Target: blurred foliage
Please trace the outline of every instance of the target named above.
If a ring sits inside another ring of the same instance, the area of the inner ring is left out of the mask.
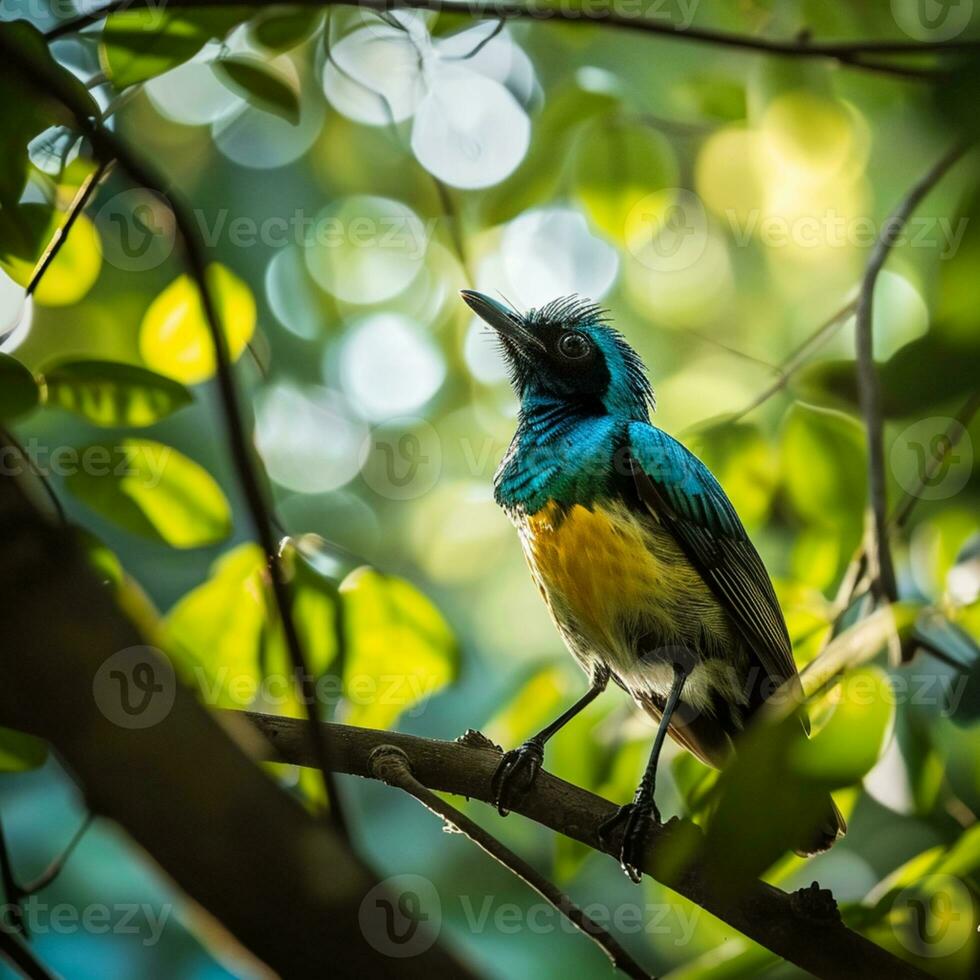
[[[219,425],[211,335],[166,204],[112,172],[96,190],[31,297],[24,291],[95,169],[90,145],[78,139],[70,116],[101,119],[184,194],[211,261],[207,275],[255,434],[256,453],[281,525],[296,623],[328,717],[446,738],[476,724],[508,749],[558,715],[583,689],[529,579],[513,531],[493,504],[488,486],[514,426],[514,403],[499,355],[455,295],[468,284],[530,307],[574,291],[599,301],[644,357],[658,393],[658,423],[681,436],[719,476],[772,572],[799,664],[811,662],[840,623],[833,598],[863,536],[867,459],[849,318],[822,326],[853,299],[871,245],[897,201],[954,140],[975,129],[980,75],[966,62],[938,87],[811,59],[775,58],[575,23],[478,21],[459,14],[247,6],[193,10],[127,10],[49,50],[37,28],[0,13],[0,28],[60,98],[40,97],[10,65],[0,63],[4,153],[0,159],[0,412],[65,507],[98,574],[208,705],[301,714],[261,551],[251,542]],[[932,482],[922,485],[923,466],[980,378],[976,267],[980,256],[980,196],[974,155],[955,168],[920,206],[877,283],[874,322],[892,506],[916,492],[914,512],[894,537],[901,595],[938,654],[895,669],[882,653],[809,704],[814,736],[806,743],[794,718],[751,734],[722,776],[673,747],[657,784],[661,812],[689,816],[706,828],[705,848],[733,886],[751,873],[790,889],[818,880],[835,891],[847,922],[937,976],[963,979],[976,973],[980,786],[980,482],[975,464],[980,424],[973,418]],[[438,883],[452,940],[491,975],[599,975],[601,956],[575,940],[468,926],[449,897],[531,902],[518,885],[498,879],[394,798],[351,786],[362,837],[379,866],[418,870]],[[674,22],[772,37],[923,39],[914,1],[704,3],[663,11]],[[551,742],[546,765],[559,775],[622,804],[631,797],[654,731],[612,688]],[[623,939],[660,975],[753,978],[774,965],[771,955],[651,881],[640,900],[671,911],[667,933],[648,927]],[[613,862],[512,818],[494,830],[560,879],[577,900],[615,910],[632,901]],[[38,786],[46,813],[65,784],[35,739],[0,730],[0,770],[30,772],[0,781],[3,816]],[[807,861],[785,853],[828,791],[848,817],[849,835],[829,853]],[[209,951],[165,934],[160,974],[226,975]],[[134,858],[108,865],[80,849],[73,901],[95,881],[132,887]],[[121,965],[93,956],[92,977],[145,974],[147,950],[116,937]],[[40,947],[63,972],[80,976],[74,945],[55,935]],[[307,800],[319,792],[311,775],[278,767],[274,774]],[[36,846],[32,812],[13,831],[17,846]],[[961,36],[980,37],[976,12]],[[62,832],[44,825],[49,851]]]

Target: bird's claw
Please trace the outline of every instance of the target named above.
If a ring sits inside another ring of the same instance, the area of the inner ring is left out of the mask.
[[[544,747],[542,743],[532,738],[517,748],[505,753],[499,763],[491,781],[492,798],[501,816],[508,815],[510,801],[526,792],[533,783],[543,763]]]
[[[632,882],[639,883],[643,877],[641,867],[644,854],[647,833],[652,819],[657,824],[661,823],[660,813],[653,800],[630,803],[620,807],[617,812],[601,824],[596,832],[603,849],[608,847],[612,833],[620,824],[625,823],[620,848],[619,859],[622,870]]]

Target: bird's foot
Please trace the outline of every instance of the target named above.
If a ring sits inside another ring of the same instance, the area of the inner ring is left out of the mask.
[[[661,823],[660,813],[653,800],[640,800],[621,806],[617,812],[599,826],[597,833],[601,846],[607,848],[613,832],[619,825],[625,823],[620,848],[619,859],[622,870],[632,882],[639,883],[643,877],[641,867],[644,854],[647,833],[651,822]]]
[[[491,788],[494,802],[501,816],[508,816],[511,801],[527,792],[541,768],[544,755],[544,744],[533,738],[525,742],[519,747],[504,754],[491,780]]]

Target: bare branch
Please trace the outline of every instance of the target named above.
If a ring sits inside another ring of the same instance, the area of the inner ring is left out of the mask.
[[[522,858],[477,824],[423,785],[414,777],[408,757],[401,749],[384,743],[372,751],[369,761],[373,776],[408,793],[434,814],[440,817],[455,830],[466,836],[495,860],[538,893],[599,947],[607,956],[614,967],[635,980],[654,980],[648,972],[642,968],[611,934],[589,916],[564,893]]]
[[[384,12],[400,8],[459,13],[482,19],[527,19],[538,21],[553,19],[579,25],[607,25],[648,34],[732,49],[784,57],[824,58],[849,68],[902,78],[939,81],[948,76],[945,71],[877,60],[883,56],[902,57],[980,51],[980,40],[959,38],[940,42],[890,41],[886,40],[817,42],[805,37],[782,39],[752,36],[689,25],[685,27],[663,20],[607,9],[587,11],[573,7],[548,6],[504,0],[493,0],[485,4],[445,0],[287,0],[290,6],[354,6]],[[49,41],[76,32],[101,20],[108,14],[118,10],[154,6],[154,0],[113,0],[99,8],[61,23],[48,32]],[[242,0],[168,0],[168,9],[191,7],[240,6]]]
[[[884,453],[884,427],[879,380],[874,360],[872,319],[874,290],[878,276],[907,221],[918,205],[941,178],[965,151],[966,145],[957,145],[946,153],[908,192],[885,223],[870,256],[862,282],[856,313],[856,357],[860,405],[867,429],[869,510],[868,521],[869,544],[868,553],[873,564],[872,586],[879,598],[891,602],[897,600],[897,584],[887,534],[887,494]]]
[[[831,980],[885,976],[899,980],[923,980],[925,974],[854,932],[838,920],[816,923],[802,913],[791,895],[762,882],[754,882],[734,901],[718,886],[716,872],[698,860],[679,868],[676,856],[679,843],[700,830],[687,821],[651,827],[650,841],[643,865],[645,872],[776,954],[818,977]],[[331,733],[332,761],[339,771],[376,779],[371,755],[379,746],[392,745],[407,756],[415,780],[432,791],[453,793],[493,805],[491,779],[501,756],[487,740],[476,736],[449,743],[399,733],[324,723]],[[619,842],[617,833],[604,843],[598,837],[598,826],[617,811],[616,804],[542,771],[530,791],[513,805],[511,810],[597,850],[616,856]],[[220,711],[230,726],[248,723],[264,735],[269,744],[263,751],[263,758],[308,766],[313,760],[300,723],[293,719],[248,712]]]
[[[57,980],[54,974],[48,971],[20,935],[10,931],[0,922],[0,956],[20,971],[22,975],[30,980]]]

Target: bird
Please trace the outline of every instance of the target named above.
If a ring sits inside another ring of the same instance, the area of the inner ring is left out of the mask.
[[[588,691],[545,729],[503,755],[492,780],[493,799],[501,815],[532,785],[543,763],[545,743],[614,682],[658,725],[647,767],[632,799],[598,830],[604,842],[622,825],[619,861],[626,876],[639,883],[645,842],[653,821],[662,822],[654,797],[658,762],[667,734],[708,766],[721,769],[732,759],[738,738],[776,688],[803,696],[786,624],[767,571],[726,493],[705,464],[677,440],[650,422],[654,393],[641,358],[595,303],[572,294],[523,313],[478,291],[466,289],[460,296],[498,339],[519,404],[516,432],[494,476],[494,497],[515,526],[534,581],[567,648],[590,679]],[[808,855],[826,850],[847,830],[844,819],[829,795],[797,852]],[[801,711],[801,738],[809,734],[809,724]]]

